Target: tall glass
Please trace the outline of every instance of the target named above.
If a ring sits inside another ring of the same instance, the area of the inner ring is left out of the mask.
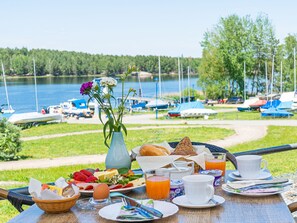
[[[170,188],[170,176],[169,172],[163,171],[157,171],[159,170],[152,172],[148,172],[145,174],[146,182],[146,189],[147,197],[151,199],[158,200],[165,200],[169,198]]]
[[[209,154],[206,156],[205,165],[205,169],[208,170],[213,170],[215,169],[222,170],[222,176],[225,176],[226,164],[226,155],[225,153],[221,153],[215,152],[211,154]]]

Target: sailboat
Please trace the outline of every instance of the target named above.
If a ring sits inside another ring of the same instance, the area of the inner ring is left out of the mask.
[[[0,108],[0,113],[7,114],[11,114],[15,112],[15,111],[10,104],[8,94],[7,86],[6,82],[5,71],[4,66],[2,61],[1,66],[2,64],[2,69],[3,77],[4,85],[5,89],[6,97],[7,104],[2,104]]]
[[[161,100],[162,96],[161,85],[161,70],[160,59],[160,55],[159,58],[159,80],[158,78],[159,84],[159,99],[156,99],[158,98],[152,100],[145,105],[146,108],[150,108],[154,109],[152,108],[159,109],[164,109],[168,108],[168,102]],[[156,98],[157,96],[157,87],[156,89]]]
[[[51,121],[62,121],[62,115],[58,113],[50,114],[43,114],[38,112],[38,105],[37,88],[36,77],[35,60],[33,59],[34,72],[35,88],[35,96],[36,108],[36,112],[30,112],[17,114],[13,114],[13,115],[9,117],[8,121],[12,123],[13,124],[22,124],[33,123],[33,124],[50,122]]]

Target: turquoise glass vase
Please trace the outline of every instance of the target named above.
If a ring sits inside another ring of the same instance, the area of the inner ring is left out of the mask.
[[[106,169],[117,168],[131,168],[131,160],[125,144],[122,132],[113,132],[110,147],[107,154],[105,161],[105,163]]]

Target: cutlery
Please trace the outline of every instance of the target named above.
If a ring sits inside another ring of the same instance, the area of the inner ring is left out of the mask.
[[[278,184],[287,183],[289,180],[285,178],[279,178],[281,179],[265,180],[258,180],[242,181],[228,182],[227,185],[235,189],[239,189],[244,188],[251,186],[261,185],[270,184]]]
[[[286,183],[282,184],[269,184],[259,185],[251,186],[243,188],[238,189],[236,190],[245,191],[253,189],[257,189],[272,188],[284,188],[284,187],[292,185],[292,183]]]
[[[153,219],[153,216],[149,213],[143,209],[138,207],[132,206],[129,201],[125,198],[122,198],[123,204],[124,202],[124,207],[128,210],[134,210],[138,211],[139,214],[148,219]]]
[[[117,192],[112,192],[114,193],[110,193],[110,197],[121,197],[126,199],[126,201],[128,201],[131,206],[134,206],[140,208],[153,215],[159,218],[162,218],[163,216],[163,214],[159,211],[153,208],[148,207],[144,205],[143,205],[134,199]]]

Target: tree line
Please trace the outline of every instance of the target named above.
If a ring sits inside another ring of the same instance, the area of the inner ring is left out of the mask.
[[[199,75],[199,83],[208,98],[226,97],[233,95],[244,95],[244,88],[246,93],[253,95],[266,92],[266,83],[269,87],[269,92],[280,92],[281,84],[281,70],[282,72],[282,91],[293,91],[294,87],[294,60],[293,52],[295,47],[297,49],[297,34],[288,34],[283,43],[281,44],[279,39],[276,38],[274,27],[269,19],[266,15],[260,14],[254,20],[250,16],[240,17],[236,15],[231,15],[225,18],[221,18],[218,23],[212,30],[205,32],[203,40],[201,43],[203,49],[203,53],[198,73]],[[246,78],[244,82],[244,63]],[[267,76],[268,81],[266,81],[266,70]]]
[[[29,50],[26,48],[17,49],[19,48],[0,48],[0,62],[2,61],[5,67],[6,74],[13,76],[25,76],[33,74],[33,57],[36,65],[36,75],[39,76],[51,75],[56,76],[75,76],[100,75],[111,76],[124,73],[129,65],[136,65],[139,70],[152,73],[158,73],[158,56],[144,56],[140,55],[134,56],[128,56],[124,55],[120,56],[113,55],[93,54],[69,51],[64,51],[41,49],[33,49]],[[166,73],[169,74],[178,72],[177,58],[165,56],[161,56],[161,67],[162,73]],[[187,72],[187,67],[190,66],[193,70],[197,68],[200,62],[199,58],[181,58],[182,63],[183,73]]]

